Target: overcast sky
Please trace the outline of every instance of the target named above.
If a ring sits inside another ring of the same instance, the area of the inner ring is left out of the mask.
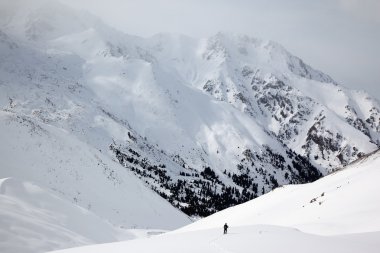
[[[358,89],[364,89],[380,100],[380,0],[106,0],[102,1],[86,0],[60,0],[75,7],[87,10],[102,18],[105,22],[124,32],[145,37],[161,32],[169,32],[180,33],[195,37],[206,37],[221,31],[247,34],[256,37],[273,40],[282,44],[292,53],[299,57],[312,66],[330,75],[337,81],[347,87]]]

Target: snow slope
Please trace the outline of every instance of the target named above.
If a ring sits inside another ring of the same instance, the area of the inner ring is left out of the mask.
[[[106,221],[96,216],[91,212],[86,209],[74,205],[70,202],[59,197],[52,191],[41,187],[33,183],[10,178],[0,179],[0,218],[1,222],[0,231],[0,252],[44,252],[50,250],[98,243],[111,242],[135,238],[135,236],[123,229],[117,228]]]
[[[377,181],[380,176],[380,151],[379,151],[354,163],[336,172],[322,178],[312,183],[300,185],[287,185],[276,189],[252,201],[224,210],[178,230],[175,232],[183,232],[204,229],[217,228],[226,222],[232,227],[260,224],[268,224],[296,228],[304,232],[323,235],[332,235],[374,232],[380,231],[380,200],[378,194],[380,187]]]
[[[0,138],[3,144],[0,149],[2,156],[0,163],[0,176],[5,176],[30,180],[52,189],[65,198],[95,213],[114,224],[120,226],[131,227],[172,229],[190,222],[186,215],[178,211],[163,199],[144,186],[134,175],[110,159],[100,151],[94,149],[86,144],[67,134],[67,132],[49,125],[37,123],[25,117],[5,112],[0,112]]]
[[[378,252],[380,245],[380,207],[378,194],[380,187],[377,181],[380,175],[380,150],[374,154],[355,163],[339,171],[310,184],[282,187],[244,204],[221,211],[178,230],[148,239],[140,239],[123,242],[83,247],[59,251],[63,253],[69,253],[134,252],[299,252]],[[226,221],[230,226],[228,235],[222,235],[222,227]]]
[[[310,182],[335,169],[377,148],[380,136],[380,113],[378,102],[363,92],[351,91],[335,83],[331,77],[310,67],[276,43],[240,35],[219,33],[208,38],[195,39],[180,35],[160,34],[145,39],[125,34],[108,27],[95,17],[51,0],[16,0],[9,4],[5,0],[0,3],[0,54],[0,156],[0,178],[11,177],[34,182],[54,190],[64,198],[119,226],[173,228],[188,223],[187,217],[174,209],[150,190],[153,189],[173,205],[190,215],[205,216],[227,207],[252,199],[284,184]]]
[[[310,182],[378,148],[380,137],[380,108],[377,101],[364,92],[351,91],[339,85],[329,76],[309,66],[276,43],[240,35],[218,33],[208,38],[196,39],[181,35],[159,34],[146,39],[124,34],[107,26],[91,15],[70,8],[53,0],[17,0],[0,2],[0,178],[13,178],[21,188],[32,182],[62,201],[66,200],[73,204],[72,210],[83,208],[116,231],[120,228],[159,229],[174,229],[191,222],[179,209],[190,215],[205,216],[225,208],[257,197],[281,185]],[[255,233],[256,222],[260,217],[269,224],[294,227],[317,233],[365,232],[369,226],[366,220],[355,217],[361,225],[344,223],[344,215],[340,216],[342,222],[331,215],[338,206],[324,200],[335,194],[342,197],[337,203],[347,204],[338,190],[312,190],[314,184],[304,195],[296,196],[298,202],[288,208],[288,220],[264,209],[258,213],[252,212],[251,227],[241,233]],[[65,238],[66,233],[80,235],[74,244],[114,240],[110,237],[98,238],[90,233],[87,238],[75,227],[62,225],[64,221],[58,219],[51,222],[62,224],[50,238]],[[11,196],[14,206],[26,209],[11,222],[27,228],[29,223],[23,218],[35,213],[47,213],[46,209],[36,204],[28,208],[24,196]],[[226,220],[222,212],[203,225],[193,225],[197,229],[218,228]],[[11,238],[12,228],[5,223],[1,232],[7,235],[7,247],[18,247],[18,243]],[[41,215],[31,226],[45,236],[45,216]],[[287,186],[270,194],[284,198],[296,188]],[[18,240],[30,242],[36,234],[19,232]],[[70,246],[57,243],[53,245],[28,244],[35,248]],[[236,217],[228,221],[232,227],[246,224]],[[360,190],[359,183],[354,187],[359,193],[371,184]],[[282,228],[266,227],[277,233]],[[322,225],[334,223],[334,230]],[[293,210],[300,215],[300,220],[292,214]],[[318,242],[326,238],[312,236]],[[8,202],[2,202],[5,207],[10,211]],[[257,205],[267,198],[257,199]],[[314,223],[321,218],[325,223]],[[325,216],[316,216],[320,210]],[[34,196],[30,191],[23,195]],[[126,236],[138,233],[129,231]],[[77,212],[72,211],[74,221]],[[278,198],[277,210],[281,206]]]
[[[359,252],[373,253],[378,252],[379,243],[378,240],[380,232],[328,237],[304,233],[293,229],[275,226],[263,225],[257,225],[255,226],[238,227],[230,229],[230,233],[226,235],[221,235],[221,228],[187,232],[176,234],[167,234],[147,239],[140,239],[117,243],[89,246],[70,249],[54,252],[65,253],[93,253],[114,252],[112,253],[132,252],[151,253],[149,252],[166,253],[182,252],[185,253],[223,253],[231,252],[235,253],[258,252],[274,253],[279,252],[289,252],[296,253],[309,252],[314,253],[327,252],[350,253],[361,253]]]
[[[0,165],[0,177],[12,177],[17,179],[7,179],[2,181],[1,190],[1,197],[2,223],[0,227],[0,233],[4,235],[4,247],[14,252],[23,252],[27,249],[33,252],[37,252],[92,243],[118,240],[117,234],[121,227],[128,229],[136,228],[151,229],[173,229],[191,222],[188,217],[173,207],[165,200],[144,186],[142,182],[118,164],[110,160],[101,152],[74,138],[61,129],[48,125],[35,122],[27,118],[7,112],[0,112],[0,138],[2,142],[0,149],[1,156]],[[20,249],[20,242],[26,242],[24,249]],[[29,181],[36,182],[38,186],[33,186]]]

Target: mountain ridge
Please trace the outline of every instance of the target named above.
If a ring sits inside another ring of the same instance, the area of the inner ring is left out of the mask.
[[[0,54],[4,60],[0,63],[1,79],[0,107],[5,111],[32,122],[38,126],[41,122],[64,130],[70,136],[101,152],[110,160],[118,163],[141,179],[144,184],[158,193],[187,214],[204,216],[229,206],[249,200],[284,184],[310,182],[378,148],[380,141],[380,112],[378,102],[365,93],[352,91],[340,86],[330,77],[312,68],[277,44],[245,36],[220,33],[205,39],[193,39],[180,35],[158,35],[146,38],[127,35],[109,27],[90,15],[51,3],[34,8],[23,20],[13,21],[9,19],[3,29]],[[8,176],[13,172],[4,170],[1,176]],[[62,22],[66,17],[70,22]],[[5,36],[8,31],[12,36]]]

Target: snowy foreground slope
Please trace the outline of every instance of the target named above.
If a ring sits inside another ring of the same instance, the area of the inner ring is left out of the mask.
[[[59,251],[57,253],[104,253],[108,252],[119,253],[131,252],[148,253],[174,253],[178,252],[189,253],[237,253],[258,252],[273,253],[282,252],[301,253],[308,252],[315,253],[326,252],[349,253],[374,253],[378,252],[379,243],[378,240],[380,232],[370,233],[327,237],[304,233],[294,229],[275,226],[263,225],[255,225],[257,226],[235,227],[228,235],[221,235],[221,228],[166,235],[154,237],[150,239],[140,239],[119,243],[96,245]]]
[[[378,152],[347,167],[340,171],[325,177],[313,183],[295,186],[285,186],[246,203],[217,213],[178,230],[148,239],[140,239],[124,242],[90,246],[59,251],[64,253],[139,252],[343,252],[378,252],[380,245],[380,203],[378,193],[380,189],[378,182],[380,175],[380,150]],[[228,235],[222,235],[222,226],[226,221],[230,226]]]
[[[227,222],[232,226],[242,226],[260,224],[269,224],[296,228],[304,232],[323,235],[334,235],[350,233],[360,233],[380,231],[380,198],[378,194],[380,190],[378,179],[380,175],[380,150],[368,157],[361,159],[339,171],[324,177],[312,183],[300,185],[287,185],[276,189],[252,201],[224,210],[178,230],[180,232],[219,227],[221,223]]]
[[[0,234],[1,239],[0,246],[0,252],[44,252],[50,250],[90,244],[119,241],[117,240],[135,238],[135,236],[123,229],[118,229],[87,210],[74,205],[70,202],[60,198],[53,192],[43,188],[33,183],[17,180],[12,178],[0,179],[0,221],[1,219]]]

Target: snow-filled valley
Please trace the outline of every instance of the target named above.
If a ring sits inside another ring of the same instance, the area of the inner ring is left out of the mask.
[[[312,183],[300,185],[287,185],[246,203],[224,210],[179,229],[165,234],[145,239],[139,239],[123,242],[89,246],[59,251],[63,253],[69,253],[136,252],[282,252],[378,252],[380,244],[380,202],[377,194],[380,190],[380,186],[377,182],[380,172],[380,151],[377,152],[350,165],[341,170]],[[229,232],[223,236],[223,225],[226,221],[229,226]]]
[[[349,90],[324,73],[309,66],[277,43],[237,34],[218,33],[208,38],[198,39],[176,34],[160,34],[147,38],[136,37],[113,29],[91,14],[73,9],[55,0],[14,0],[12,4],[0,1],[0,235],[0,252],[41,252],[83,245],[144,237],[182,227],[177,232],[148,239],[159,244],[172,237],[181,241],[180,230],[207,244],[231,210],[231,232],[236,229],[244,236],[271,229],[280,236],[289,232],[289,241],[302,236],[315,243],[325,240],[324,233],[336,236],[347,233],[377,232],[357,229],[366,224],[351,212],[341,224],[332,224],[341,206],[348,206],[350,190],[339,192],[319,185],[335,173],[312,184],[294,186],[315,181],[378,149],[380,144],[380,103],[362,91]],[[376,198],[370,191],[372,180],[361,189],[369,197]],[[368,199],[356,204],[375,211],[378,206],[366,206]],[[194,220],[224,210],[188,226]],[[326,200],[330,194],[334,196],[335,206]],[[145,239],[128,242],[139,246]],[[256,200],[230,209],[224,209],[251,200]],[[323,212],[319,216],[309,216],[316,210]],[[372,169],[373,177],[362,181],[375,179],[377,171]],[[299,193],[299,188],[305,189],[305,196]],[[353,214],[355,224],[348,224]],[[281,201],[290,203],[284,207]]]

